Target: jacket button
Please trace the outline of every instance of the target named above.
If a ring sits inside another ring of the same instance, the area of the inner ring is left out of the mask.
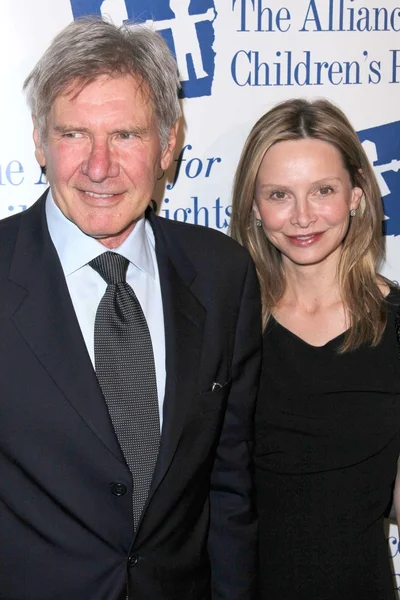
[[[127,487],[125,484],[117,482],[113,482],[111,485],[111,490],[112,494],[118,497],[125,495],[127,491]]]
[[[132,567],[136,566],[139,560],[139,557],[134,555],[130,555],[132,556],[129,556],[128,561],[129,566]]]

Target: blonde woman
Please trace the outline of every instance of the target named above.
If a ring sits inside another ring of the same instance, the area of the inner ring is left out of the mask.
[[[245,145],[235,178],[231,235],[249,249],[256,264],[263,296],[264,355],[256,422],[256,479],[259,516],[260,600],[393,600],[394,592],[382,519],[391,501],[400,447],[400,367],[395,325],[400,293],[376,272],[384,254],[381,228],[383,217],[380,193],[371,167],[352,126],[340,110],[327,101],[290,100],[273,108],[254,125]]]

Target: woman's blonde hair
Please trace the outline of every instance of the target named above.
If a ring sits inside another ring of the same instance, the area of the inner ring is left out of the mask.
[[[260,281],[263,307],[263,323],[265,327],[273,309],[282,297],[285,290],[285,281],[280,251],[268,240],[261,227],[257,227],[253,210],[256,178],[264,155],[272,145],[282,141],[310,138],[324,141],[332,145],[339,151],[344,165],[350,176],[352,186],[361,188],[363,192],[356,216],[350,219],[349,229],[344,240],[337,273],[339,287],[350,327],[346,333],[341,351],[353,349],[364,343],[375,345],[379,342],[386,324],[385,302],[377,281],[377,269],[384,256],[384,241],[382,233],[383,210],[379,188],[371,166],[355,131],[342,111],[327,100],[321,99],[310,101],[302,99],[292,99],[277,105],[260,118],[250,132],[241,155],[234,181],[232,216],[230,230],[233,237],[249,249],[255,263]]]

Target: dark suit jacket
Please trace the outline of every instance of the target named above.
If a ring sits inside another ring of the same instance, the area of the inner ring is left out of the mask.
[[[255,523],[252,504],[251,451],[253,404],[257,386],[261,330],[259,296],[254,269],[246,251],[227,237],[211,230],[162,219],[150,211],[148,217],[154,229],[164,309],[166,349],[166,385],[161,446],[149,498],[134,536],[131,503],[132,481],[115,435],[76,317],[58,257],[49,235],[44,210],[45,195],[27,211],[0,222],[0,598],[10,600],[123,600],[128,587],[130,600],[203,600],[212,599],[245,600],[251,599],[255,565]],[[126,494],[115,495],[116,490],[115,482],[126,486]],[[214,381],[221,385],[212,392]]]

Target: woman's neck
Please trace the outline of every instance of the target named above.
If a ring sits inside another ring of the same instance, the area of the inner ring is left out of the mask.
[[[284,267],[286,284],[286,288],[282,299],[279,305],[291,306],[301,308],[305,311],[312,313],[341,302],[341,298],[337,276],[337,265],[336,261],[324,261],[324,263],[312,265],[299,265],[287,262]]]

